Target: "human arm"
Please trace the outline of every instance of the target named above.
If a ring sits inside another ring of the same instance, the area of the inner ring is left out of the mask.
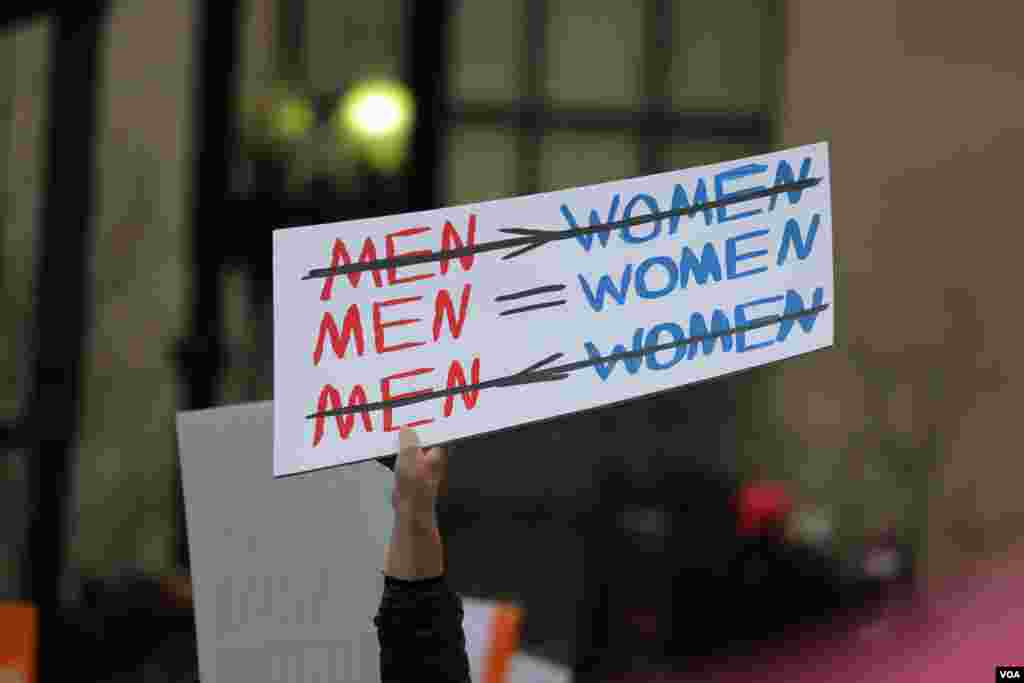
[[[422,449],[414,432],[404,428],[399,435],[399,452],[394,464],[395,482],[392,503],[395,514],[394,526],[385,561],[385,588],[376,619],[381,652],[381,678],[384,683],[404,683],[408,681],[435,681],[439,683],[470,683],[462,620],[463,613],[461,599],[450,589],[445,574],[442,543],[437,522],[436,499],[445,472],[446,457],[440,448]]]
[[[392,496],[392,504],[395,514],[394,528],[388,548],[385,566],[385,575],[402,580],[413,580],[439,577],[444,574],[443,548],[437,523],[436,500],[446,464],[445,452],[437,447],[427,450],[421,448],[417,434],[409,429],[402,429],[399,434],[399,452],[395,464],[395,484]]]

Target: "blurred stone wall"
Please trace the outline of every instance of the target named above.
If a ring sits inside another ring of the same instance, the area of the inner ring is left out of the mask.
[[[156,572],[173,563],[173,469],[175,465],[174,413],[180,398],[172,350],[187,318],[190,273],[189,218],[186,210],[191,153],[192,2],[153,3],[142,0],[120,0],[113,3],[100,60],[100,86],[97,146],[97,198],[91,266],[93,307],[83,366],[82,414],[71,521],[71,561],[86,571],[103,572],[124,565],[138,565]]]
[[[925,570],[937,577],[1001,552],[1020,537],[1024,524],[1024,497],[1017,491],[1024,468],[1013,416],[1023,393],[1019,379],[1024,360],[1016,351],[1015,280],[1022,238],[1015,210],[1020,158],[1024,148],[1024,58],[1016,28],[1024,21],[1024,5],[987,0],[968,4],[932,3],[924,13],[916,3],[833,3],[793,0],[788,7],[781,144],[787,146],[826,140],[831,143],[835,238],[838,260],[837,347],[758,373],[746,388],[756,408],[748,443],[756,449],[759,437],[776,442],[786,454],[784,468],[806,480],[810,493],[838,501],[850,528],[871,528],[890,518],[912,525],[926,521]]]
[[[178,340],[189,331],[192,272],[190,196],[192,173],[196,3],[118,0],[113,6],[103,58],[97,159],[99,179],[95,249],[93,253],[94,318],[86,352],[83,417],[77,458],[75,515],[71,522],[72,562],[84,571],[104,574],[129,564],[154,572],[170,570],[175,564],[175,497],[173,478],[177,458],[174,417],[186,399],[173,355]],[[252,369],[245,351],[255,330],[249,325],[246,281],[235,271],[224,273],[224,333],[236,362],[228,368],[218,403],[253,400]],[[274,66],[273,3],[268,0],[243,1],[240,92],[244,99],[271,80]]]

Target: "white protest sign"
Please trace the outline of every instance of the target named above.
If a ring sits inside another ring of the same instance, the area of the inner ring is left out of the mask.
[[[394,475],[376,462],[278,481],[269,476],[273,438],[271,402],[179,413],[177,426],[195,605],[199,667],[203,683],[249,683],[253,681],[375,681],[380,679],[378,638],[372,619],[377,611],[383,588],[382,570],[393,519],[390,498]]]
[[[828,147],[821,143],[735,161],[577,188],[423,212],[274,231],[275,477],[393,454],[396,429],[415,426],[426,444],[440,443],[636,398],[809,352],[833,345],[834,281]]]

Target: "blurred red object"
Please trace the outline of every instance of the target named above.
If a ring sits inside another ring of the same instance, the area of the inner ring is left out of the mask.
[[[742,536],[758,535],[783,530],[789,515],[793,508],[793,500],[782,483],[771,481],[754,481],[742,487],[738,492],[736,501],[737,517],[737,531]]]

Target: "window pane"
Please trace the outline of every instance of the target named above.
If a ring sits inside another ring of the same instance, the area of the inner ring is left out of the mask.
[[[521,96],[523,84],[523,46],[525,39],[525,8],[523,0],[504,0],[500,2],[460,2],[452,25],[452,92],[458,98],[477,101],[514,100]]]
[[[717,109],[740,110],[763,109],[772,87],[766,87],[767,66],[775,56],[766,54],[765,29],[771,29],[763,23],[772,20],[774,2],[723,1],[725,2],[675,4],[673,56],[670,71],[670,84],[673,103],[678,109]]]
[[[550,61],[546,82],[548,95],[556,102],[574,104],[595,103],[624,106],[635,105],[641,96],[643,57],[645,41],[643,14],[637,3],[617,2],[601,3],[599,10],[591,0],[561,0],[550,4],[547,43]]]
[[[667,166],[669,170],[674,170],[738,159],[762,153],[766,150],[761,146],[750,144],[702,142],[676,142],[669,145],[667,156]]]
[[[595,133],[563,132],[552,132],[544,139],[541,166],[541,190],[546,191],[621,179],[638,174],[636,142],[631,138],[623,135]]]
[[[307,57],[309,80],[315,90],[327,92],[346,85],[349,81],[373,77],[397,77],[401,75],[402,45],[402,0],[374,0],[370,2],[348,3],[331,0],[308,0],[306,10]],[[281,2],[297,0],[277,0]]]
[[[447,169],[447,195],[449,204],[459,204],[504,198],[517,193],[517,137],[498,129],[463,127],[454,130],[450,138],[449,151],[446,159]]]
[[[0,419],[13,420],[24,407],[22,401],[28,388],[30,362],[28,347],[34,316],[33,287],[45,166],[49,75],[48,69],[49,21],[38,21],[19,30],[0,33],[0,57],[5,65],[14,65],[0,72],[0,156],[5,164],[0,179],[0,284],[3,290],[0,298],[0,392]]]

